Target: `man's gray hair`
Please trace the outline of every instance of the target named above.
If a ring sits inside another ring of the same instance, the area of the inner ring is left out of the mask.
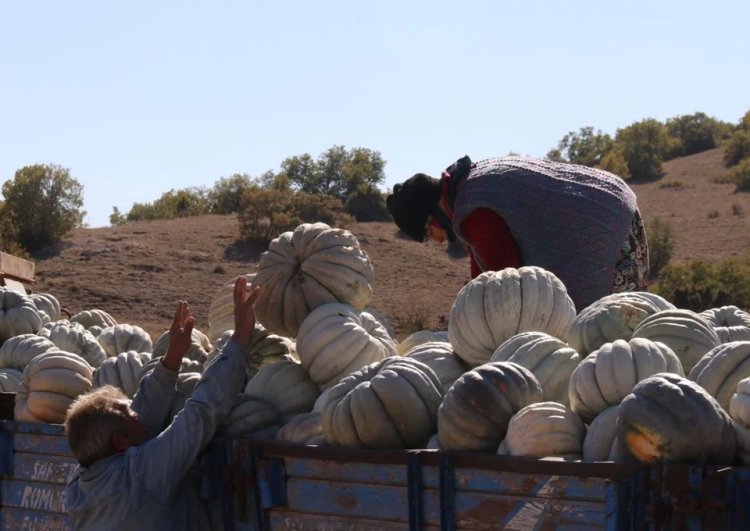
[[[112,444],[112,436],[123,430],[127,417],[123,410],[116,405],[116,401],[130,399],[119,389],[111,385],[106,385],[95,390],[80,396],[72,403],[67,412],[65,423],[65,429],[70,448],[75,457],[82,466],[87,467],[102,458],[115,454]]]

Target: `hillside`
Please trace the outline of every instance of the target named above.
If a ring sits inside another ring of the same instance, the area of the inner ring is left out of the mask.
[[[239,242],[239,232],[235,216],[202,216],[197,218],[133,223],[118,227],[74,230],[60,243],[36,255],[37,280],[33,291],[53,293],[72,314],[85,309],[100,308],[109,312],[119,321],[141,326],[156,338],[168,327],[177,300],[183,298],[189,301],[200,329],[207,329],[208,308],[215,293],[223,284],[239,274],[256,271],[261,250]],[[657,182],[633,184],[646,222],[657,216],[670,219],[678,233],[674,260],[710,259],[742,254],[750,248],[750,194],[733,194],[734,185],[713,183],[713,179],[726,171],[721,165],[721,150],[717,149],[665,163],[666,175]],[[373,307],[386,315],[395,327],[399,339],[416,327],[441,328],[445,322],[456,294],[469,278],[468,258],[449,256],[444,247],[433,244],[421,244],[399,237],[393,223],[362,223],[350,228],[370,257],[375,271]],[[680,181],[682,186],[663,187],[664,183]]]

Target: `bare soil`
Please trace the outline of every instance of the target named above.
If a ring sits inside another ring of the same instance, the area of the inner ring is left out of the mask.
[[[119,322],[141,326],[155,338],[169,327],[177,299],[189,300],[199,329],[206,330],[209,305],[219,288],[237,275],[256,271],[262,249],[240,241],[236,216],[212,216],[133,223],[111,228],[81,229],[70,232],[63,241],[40,252],[35,256],[37,276],[33,291],[53,293],[71,314],[94,308],[106,310]],[[727,171],[721,164],[721,150],[717,149],[666,163],[664,177],[654,182],[631,184],[637,195],[646,223],[658,216],[670,220],[678,232],[673,260],[679,262],[697,259],[710,260],[743,254],[750,248],[750,194],[733,193],[734,185],[714,183],[714,179]],[[445,329],[451,305],[461,287],[469,280],[469,259],[464,255],[449,254],[443,245],[418,243],[401,237],[393,223],[362,223],[349,227],[371,259],[375,271],[373,308],[388,316],[400,340],[412,331],[423,328]]]

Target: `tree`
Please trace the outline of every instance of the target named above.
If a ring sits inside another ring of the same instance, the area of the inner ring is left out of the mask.
[[[579,132],[568,132],[559,143],[558,148],[549,152],[547,156],[552,160],[561,161],[565,161],[576,164],[593,167],[597,166],[605,155],[613,148],[613,141],[610,135],[602,133],[600,130],[594,131],[593,127],[587,126],[579,129]]]
[[[613,150],[605,155],[597,167],[604,170],[619,176],[624,180],[630,179],[630,173],[626,162],[621,152]]]
[[[39,164],[24,167],[16,171],[14,179],[6,181],[1,188],[5,200],[3,213],[17,230],[18,242],[25,248],[32,251],[59,240],[71,229],[81,226],[85,213],[82,209],[83,203],[83,186],[70,175],[69,169],[56,165],[46,165]]]
[[[668,136],[665,125],[654,119],[647,119],[634,123],[622,129],[618,129],[615,140],[617,149],[622,152],[632,178],[648,180],[660,178],[662,174],[662,162],[669,148]]]
[[[386,200],[384,194],[373,185],[366,184],[362,184],[349,196],[345,204],[345,210],[355,218],[357,222],[380,221],[389,221],[391,217],[386,205]]]
[[[694,154],[717,147],[719,140],[731,133],[731,125],[717,120],[700,111],[691,115],[676,116],[667,120],[666,125],[668,134],[678,140],[676,150],[670,155],[674,157]]]
[[[254,185],[250,177],[246,174],[241,174],[237,173],[227,178],[223,177],[216,181],[213,187],[208,193],[208,199],[211,212],[219,214],[229,214],[238,212],[244,192],[250,189]]]

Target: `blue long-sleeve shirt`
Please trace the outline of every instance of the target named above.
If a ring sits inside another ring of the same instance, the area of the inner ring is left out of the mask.
[[[87,468],[79,467],[73,473],[66,489],[66,504],[78,530],[203,530],[211,528],[206,508],[199,495],[199,485],[188,473],[196,458],[209,442],[230,411],[244,384],[244,356],[242,346],[230,340],[218,358],[203,374],[190,399],[168,427],[159,433],[166,420],[175,392],[177,372],[168,370],[159,363],[149,377],[144,378],[131,406],[148,429],[151,438],[143,444],[129,448],[126,452],[99,460]]]

